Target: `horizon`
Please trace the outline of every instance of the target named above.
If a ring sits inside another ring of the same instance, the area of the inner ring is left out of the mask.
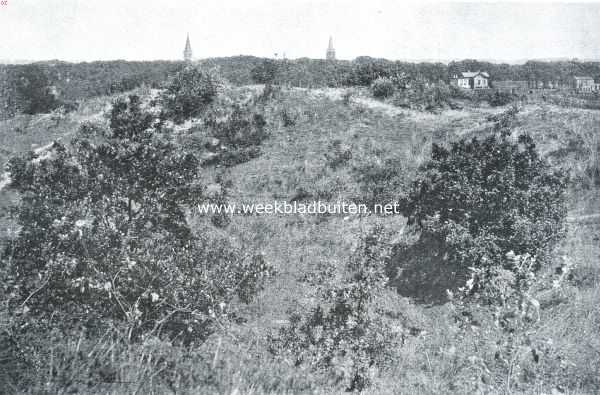
[[[600,61],[600,30],[595,26],[600,17],[600,3],[497,2],[485,3],[438,2],[398,4],[389,0],[372,1],[367,4],[350,4],[337,0],[298,0],[284,4],[269,0],[233,1],[207,1],[200,4],[188,0],[166,5],[154,0],[134,0],[122,5],[115,0],[94,1],[66,0],[60,4],[30,0],[15,0],[0,8],[0,33],[13,39],[0,42],[0,61],[26,62],[61,61],[69,62],[181,60],[186,36],[189,31],[194,58],[198,60],[222,57],[248,56],[295,59],[303,58],[324,59],[328,41],[331,35],[338,60],[351,60],[361,56],[411,62],[447,62],[469,59],[498,63],[521,64],[529,60],[563,60]]]

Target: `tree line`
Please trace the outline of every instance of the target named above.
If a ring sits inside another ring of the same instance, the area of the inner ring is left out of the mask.
[[[492,82],[503,80],[554,81],[566,83],[575,75],[586,75],[600,80],[600,62],[581,62],[576,60],[551,62],[531,61],[519,65],[501,64],[475,60],[462,60],[447,64],[422,62],[414,63],[373,58],[364,56],[350,61],[341,60],[335,61],[304,58],[290,60],[261,58],[252,56],[237,56],[200,60],[200,66],[217,69],[220,75],[234,85],[244,85],[256,83],[271,83],[301,87],[326,87],[369,86],[378,78],[402,76],[408,80],[427,82],[447,81],[454,75],[464,71],[484,70],[491,74]],[[174,75],[184,67],[183,61],[130,61],[119,60],[76,63],[55,61],[41,62],[25,65],[0,65],[0,118],[10,117],[20,112],[29,113],[40,113],[47,112],[64,103],[76,103],[82,99],[128,91],[143,85],[159,88],[163,87],[169,76]]]

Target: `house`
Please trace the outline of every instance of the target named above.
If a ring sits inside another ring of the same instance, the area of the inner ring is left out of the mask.
[[[573,88],[578,92],[593,92],[595,89],[596,85],[594,79],[594,78],[587,76],[577,76],[573,77]]]
[[[482,72],[478,71],[476,72],[466,71],[468,72],[463,72],[459,75],[454,75],[451,80],[451,84],[464,89],[485,89],[489,88],[489,74],[486,72]]]

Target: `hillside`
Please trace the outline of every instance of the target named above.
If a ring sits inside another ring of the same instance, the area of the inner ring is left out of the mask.
[[[568,234],[557,248],[555,266],[541,268],[537,277],[559,282],[556,272],[561,263],[571,268],[557,286],[534,289],[540,319],[528,322],[518,338],[494,324],[492,307],[476,305],[467,316],[455,302],[426,303],[389,287],[375,301],[386,321],[399,328],[401,340],[390,349],[394,357],[385,366],[369,366],[372,384],[363,390],[371,394],[494,393],[596,393],[600,388],[600,321],[599,223],[577,219],[600,212],[599,182],[593,168],[598,154],[589,147],[597,143],[599,112],[532,101],[522,104],[511,125],[514,136],[522,132],[532,135],[543,157],[555,167],[567,168],[571,173]],[[113,372],[105,382],[86,384],[88,377],[98,377],[91,362],[71,377],[82,339],[68,339],[61,350],[63,359],[56,362],[52,353],[37,356],[53,381],[33,377],[34,388],[41,391],[127,392],[141,389],[154,393],[342,393],[346,388],[343,381],[333,379],[329,369],[321,371],[294,362],[292,355],[273,355],[271,337],[290,325],[292,313],[307,313],[320,304],[321,292],[347,276],[345,264],[352,259],[369,229],[379,226],[393,243],[411,239],[406,219],[400,215],[379,216],[305,215],[234,215],[226,226],[215,226],[209,217],[192,211],[187,213],[195,232],[230,236],[233,245],[248,254],[257,253],[274,268],[275,273],[247,306],[237,301],[240,319],[213,333],[203,345],[190,349],[157,337],[143,343],[107,341],[86,349],[101,368]],[[464,103],[463,109],[442,109],[435,113],[404,109],[373,98],[367,88],[275,88],[262,105],[268,137],[260,145],[260,155],[233,166],[209,165],[202,168],[206,184],[217,184],[226,192],[227,201],[239,204],[278,201],[390,201],[409,188],[421,165],[431,157],[431,143],[447,145],[460,139],[492,135],[495,122],[511,108]],[[21,115],[0,122],[0,163],[5,164],[10,156],[45,146],[56,140],[67,143],[84,121],[105,125],[115,95],[85,99],[76,111],[65,114]],[[172,137],[200,157],[206,157],[211,136],[200,117],[172,126]],[[228,86],[212,107],[248,101],[264,93],[264,86]],[[0,190],[3,211],[20,197],[6,190]],[[336,377],[345,377],[346,360],[336,365]],[[146,104],[151,100],[149,92],[138,90]],[[8,316],[2,312],[3,325],[8,328]],[[376,185],[381,176],[389,185]],[[174,369],[168,376],[163,373],[169,367]]]

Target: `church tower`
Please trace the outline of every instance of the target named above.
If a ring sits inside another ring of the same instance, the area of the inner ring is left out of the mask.
[[[185,48],[183,53],[184,57],[184,61],[189,63],[190,62],[192,61],[192,51],[189,37],[189,33],[188,33],[186,41]]]
[[[334,60],[335,60],[335,50],[333,46],[333,41],[331,36],[330,35],[329,42],[326,54],[326,59],[331,61]]]

